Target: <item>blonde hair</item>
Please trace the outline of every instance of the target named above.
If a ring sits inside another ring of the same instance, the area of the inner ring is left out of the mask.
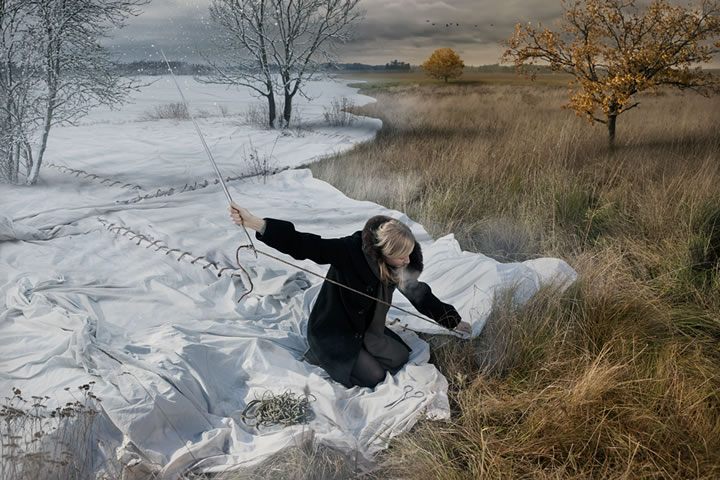
[[[403,223],[395,219],[391,219],[378,227],[376,234],[377,241],[374,246],[379,248],[384,257],[398,258],[402,258],[411,254],[415,246],[415,239],[409,227]],[[402,280],[402,276],[398,270],[388,265],[383,259],[379,259],[379,271],[381,280],[386,284],[394,283],[399,285]]]

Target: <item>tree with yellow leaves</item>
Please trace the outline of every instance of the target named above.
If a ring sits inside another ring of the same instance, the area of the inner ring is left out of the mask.
[[[639,105],[632,97],[643,90],[657,93],[658,87],[667,86],[693,90],[705,95],[720,91],[718,78],[696,65],[711,62],[714,54],[720,52],[720,0],[703,0],[696,9],[670,5],[666,0],[655,0],[645,9],[637,8],[635,0],[579,0],[571,3],[564,1],[565,15],[559,31],[554,31],[540,25],[536,28],[530,23],[523,25],[518,24],[503,56],[503,60],[513,62],[521,73],[528,74],[528,66],[540,61],[547,63],[552,70],[569,73],[574,76],[572,95],[567,106],[590,121],[607,124],[610,144],[614,142],[617,116]],[[602,111],[601,119],[595,114]]]
[[[464,63],[457,53],[449,48],[439,48],[433,52],[429,59],[425,61],[422,65],[428,75],[438,79],[443,79],[446,83],[450,79],[458,78],[462,75],[464,67]]]

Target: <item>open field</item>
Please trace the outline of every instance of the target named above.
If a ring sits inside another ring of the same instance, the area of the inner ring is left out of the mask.
[[[442,85],[444,81],[434,79],[419,70],[414,72],[368,72],[340,74],[339,78],[354,80],[361,80],[364,84],[361,88],[367,93],[393,87],[415,85]],[[493,84],[530,85],[534,83],[528,78],[519,76],[514,73],[502,72],[474,72],[470,71],[464,73],[459,79],[449,82],[450,85],[474,85]],[[542,73],[537,75],[535,83],[550,85],[566,85],[571,78],[569,75],[560,73]]]
[[[474,342],[437,340],[433,359],[449,380],[453,419],[449,424],[424,422],[412,433],[398,437],[370,475],[379,478],[717,478],[720,473],[720,156],[720,99],[673,93],[641,97],[641,107],[619,117],[616,149],[609,150],[604,125],[591,125],[562,108],[567,89],[547,86],[407,84],[372,92],[379,102],[356,109],[357,113],[382,118],[384,125],[375,140],[311,166],[314,175],[336,186],[351,197],[374,201],[403,211],[437,235],[455,232],[464,247],[508,262],[543,256],[559,256],[578,270],[582,279],[563,297],[547,292],[519,311],[498,300],[497,315]]]

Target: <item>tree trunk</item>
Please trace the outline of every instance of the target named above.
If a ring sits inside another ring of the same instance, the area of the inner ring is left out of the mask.
[[[1,160],[3,163],[7,161],[6,167],[7,177],[9,182],[14,184],[18,183],[19,167],[19,159],[15,154],[16,149],[15,136],[11,133],[8,138],[10,142],[5,152],[7,158]],[[6,102],[5,107],[6,117],[2,125],[8,132],[13,132],[13,125],[12,111],[14,110],[13,99],[10,91],[4,91],[6,98]],[[9,90],[13,84],[13,64],[9,61],[9,54],[4,63],[5,77],[4,82]]]
[[[39,170],[42,162],[54,116],[57,93],[59,89],[60,67],[60,45],[51,42],[52,38],[46,54],[48,65],[48,69],[45,80],[48,90],[48,94],[41,142],[36,159],[32,163],[32,167],[28,173],[28,177],[26,180],[26,185],[32,185],[36,183],[39,176]],[[32,160],[28,158],[28,163]]]
[[[46,149],[54,114],[57,91],[57,80],[59,76],[59,66],[57,57],[52,61],[46,81],[48,86],[48,96],[41,143],[38,151],[37,158],[32,163],[32,167],[28,173],[28,177],[26,180],[26,185],[32,185],[36,183],[39,176],[39,171],[44,155]]]
[[[293,96],[289,92],[285,91],[284,100],[283,119],[284,123],[283,127],[285,128],[289,127],[292,113],[292,106]]]
[[[272,92],[272,88],[267,96],[268,101],[269,123],[269,128],[275,128],[275,122],[277,114],[276,109],[276,105],[273,90]]]
[[[609,138],[609,144],[612,148],[614,146],[616,127],[616,122],[617,114],[607,114],[607,122]]]
[[[19,171],[19,158],[16,154],[17,147],[13,144],[8,150],[7,158],[8,164],[8,178],[10,183],[17,184],[19,179],[18,177]]]
[[[26,159],[29,165],[32,165],[28,172],[28,176],[26,180],[26,185],[32,185],[36,183],[39,177],[39,171],[47,144],[52,123],[53,111],[51,104],[49,104],[47,110],[46,116],[43,128],[42,138],[37,157],[33,163],[31,158]],[[49,101],[54,103],[54,97]]]

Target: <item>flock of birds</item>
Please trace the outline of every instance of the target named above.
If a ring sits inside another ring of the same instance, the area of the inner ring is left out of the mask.
[[[446,23],[445,26],[446,28],[453,27],[459,27],[461,23],[457,23],[449,22],[451,23]],[[426,23],[431,23],[431,26],[442,26],[442,23],[438,24],[429,20],[426,20]],[[489,25],[494,28],[494,26],[493,22]],[[475,23],[474,28],[476,28],[479,26]]]

